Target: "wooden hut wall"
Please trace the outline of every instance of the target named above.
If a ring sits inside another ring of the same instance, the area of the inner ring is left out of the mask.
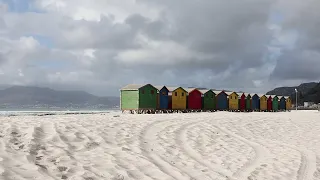
[[[282,110],[286,110],[286,99],[283,97],[281,97],[279,105],[279,109]]]
[[[272,102],[272,110],[274,111],[278,111],[279,109],[279,100],[277,96],[274,96]]]
[[[272,110],[272,97],[270,96],[268,96],[267,103],[267,110],[270,111]]]
[[[264,111],[268,110],[267,101],[267,97],[264,95],[260,97],[260,110]]]
[[[242,112],[243,111],[246,109],[246,97],[244,93],[243,93],[240,98],[240,101],[239,108]]]
[[[217,109],[220,110],[227,110],[228,108],[228,95],[223,91],[216,96],[217,102]]]
[[[237,93],[234,92],[230,94],[229,97],[229,109],[232,110],[238,110],[239,106],[239,97]]]
[[[247,94],[246,100],[246,104],[245,102],[246,106],[246,110],[252,110],[252,99],[250,94],[248,96]]]
[[[159,102],[160,100],[159,107],[161,109],[168,109],[169,107],[169,90],[165,87],[163,87],[159,92]]]
[[[202,94],[199,90],[195,89],[191,91],[188,94],[188,109],[194,110],[198,110],[202,108],[202,100],[201,96]]]
[[[177,110],[185,110],[187,107],[187,93],[185,89],[184,91],[184,89],[180,87],[178,88],[172,92],[172,109]]]
[[[260,98],[256,93],[252,98],[252,110],[260,110],[260,100],[259,102]]]

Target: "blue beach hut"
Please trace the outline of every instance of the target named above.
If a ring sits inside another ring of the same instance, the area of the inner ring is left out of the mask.
[[[252,109],[253,111],[258,110],[260,110],[260,97],[256,94],[255,93],[252,97]]]
[[[280,99],[279,108],[279,110],[286,110],[286,99],[283,95]]]
[[[155,87],[159,90],[158,99],[159,103],[158,104],[158,108],[161,109],[169,109],[169,89],[165,86],[157,86]]]
[[[227,110],[228,108],[228,94],[224,91],[213,91],[218,95],[216,96],[217,104],[216,102],[217,110]]]

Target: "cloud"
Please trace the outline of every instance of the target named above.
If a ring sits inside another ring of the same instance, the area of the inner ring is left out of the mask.
[[[316,68],[307,75],[302,68],[295,69],[298,73],[291,77],[291,65],[302,66],[301,59],[310,64],[317,64],[318,46],[316,27],[311,26],[320,18],[312,18],[312,14],[305,10],[308,6],[297,5],[299,1],[288,7],[286,0],[262,0],[258,1],[250,0],[236,1],[232,3],[220,0],[211,0],[197,1],[188,0],[182,1],[126,0],[122,2],[114,0],[98,0],[94,2],[82,0],[72,0],[68,1],[56,0],[34,0],[27,6],[38,11],[11,12],[7,10],[5,3],[0,4],[0,33],[0,62],[1,66],[0,80],[4,83],[11,83],[46,86],[62,89],[77,89],[84,90],[100,95],[118,95],[118,89],[129,83],[150,83],[155,84],[197,86],[222,89],[230,89],[257,92],[264,92],[278,84],[306,79],[315,79],[317,75]],[[312,19],[310,23],[295,15],[296,12]],[[309,4],[316,3],[308,0]]]
[[[282,27],[284,31],[292,31],[298,32],[298,36],[295,39],[295,46],[288,50],[284,50],[278,60],[277,65],[271,75],[271,77],[274,81],[279,80],[286,81],[284,80],[297,81],[309,81],[313,80],[318,82],[320,78],[320,70],[319,72],[320,64],[319,56],[320,54],[320,34],[319,30],[320,26],[320,14],[318,10],[320,7],[320,2],[313,0],[309,0],[302,3],[298,1],[292,4],[290,8],[289,7],[285,8],[283,12],[286,17],[283,23]]]

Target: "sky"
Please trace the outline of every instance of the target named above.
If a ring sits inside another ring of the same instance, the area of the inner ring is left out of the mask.
[[[0,84],[48,87],[60,90],[83,90],[99,96],[118,96],[120,88],[130,83],[175,86],[190,86],[258,93],[264,93],[276,87],[298,85],[303,82],[320,81],[320,0],[314,0],[174,0],[97,0],[93,1],[83,0],[0,0]]]

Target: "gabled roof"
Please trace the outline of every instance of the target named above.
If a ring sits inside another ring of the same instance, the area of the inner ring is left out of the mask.
[[[267,95],[263,94],[257,94],[260,98],[264,96],[267,97],[269,97]]]
[[[222,91],[217,90],[213,90],[213,92],[217,95],[221,93]]]
[[[234,92],[230,91],[224,91],[228,96],[232,94]]]
[[[161,89],[165,88],[169,91],[168,87],[164,86],[153,86],[156,88],[160,91]]]
[[[196,88],[183,88],[189,93],[190,93],[195,90],[196,90],[202,93],[201,90],[200,90]]]
[[[232,92],[225,92],[229,95],[230,95],[234,93],[238,96],[239,96],[238,92],[234,92],[230,91]]]
[[[122,90],[137,90],[146,85],[147,84],[129,84],[124,87],[120,89]]]
[[[253,96],[249,93],[243,93],[246,97],[250,95],[251,96]]]
[[[171,92],[179,88],[180,87],[168,87],[170,86],[166,87],[169,91],[170,92]],[[182,87],[181,86],[181,88],[182,88]]]
[[[157,89],[157,88],[150,84],[129,84],[124,87],[120,89],[123,90],[138,90],[143,87],[149,85]]]
[[[208,91],[212,91],[214,94],[214,91],[210,89],[200,89],[202,90],[198,90],[203,94],[204,94],[208,92]]]
[[[189,92],[182,87],[177,87],[173,90],[172,91],[174,91],[180,88],[186,92]],[[171,91],[171,90],[170,91]]]
[[[276,95],[271,95],[272,98],[279,97]]]

